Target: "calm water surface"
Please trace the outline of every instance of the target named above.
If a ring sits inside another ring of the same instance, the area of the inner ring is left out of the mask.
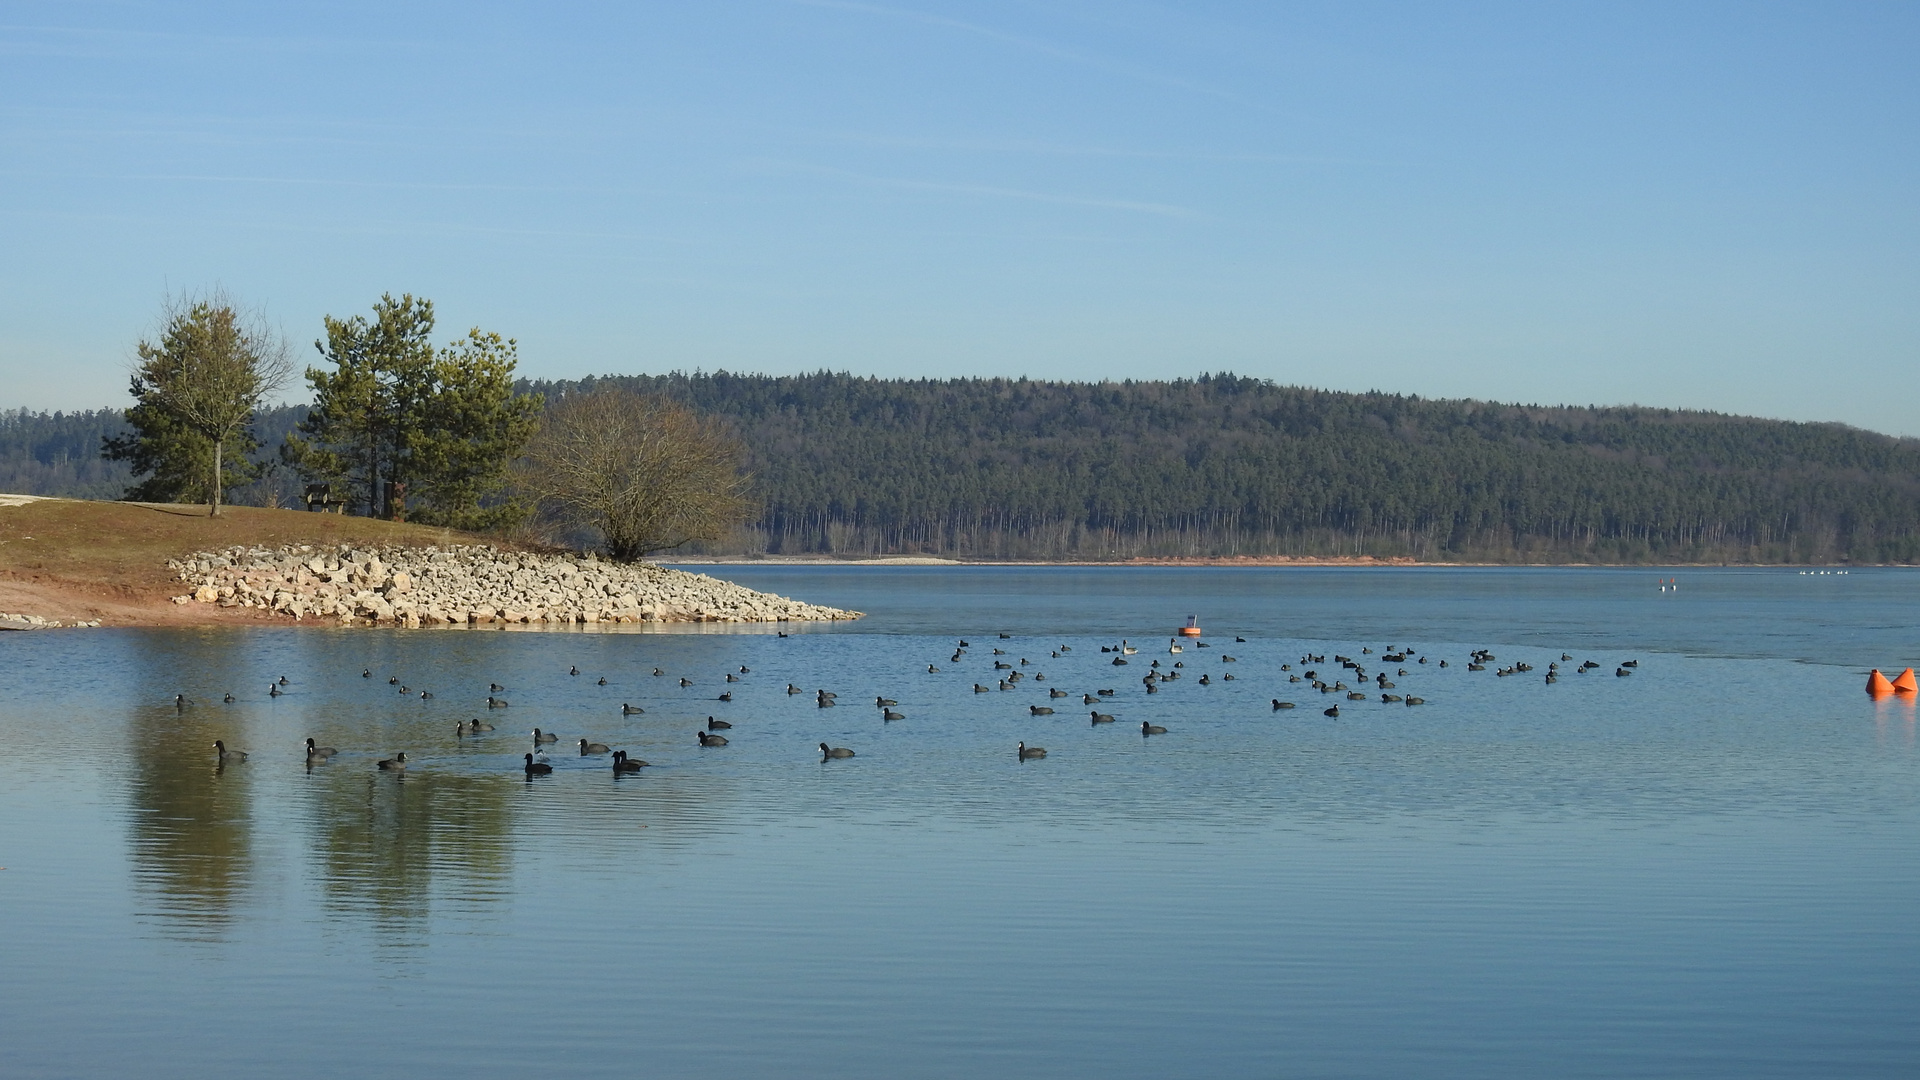
[[[1920,663],[1920,573],[1680,570],[1678,593],[1658,591],[1670,571],[721,568],[742,583],[872,613],[858,624],[736,632],[571,633],[299,629],[0,633],[0,1076],[699,1076],[1911,1077],[1920,1071],[1920,762],[1912,703],[1866,699],[1864,671]],[[1350,701],[1286,681],[1309,651],[1330,679],[1345,653],[1427,705]],[[533,726],[560,733],[551,775],[528,780],[520,768]],[[605,757],[577,754],[583,735],[653,762],[641,776],[615,779]],[[1213,647],[1169,654],[1167,633],[1197,614]],[[1604,666],[1548,686],[1540,676],[1563,652]],[[1101,688],[1118,723],[1094,726],[1080,695]],[[733,723],[725,748],[695,744],[709,715]],[[1184,676],[1149,696],[1140,682],[1154,660]],[[330,765],[304,766],[306,736],[341,750]],[[249,762],[215,768],[213,739],[250,750]],[[1101,648],[1125,637],[1141,650],[1118,668]],[[1431,662],[1380,663],[1381,650],[1401,644]],[[401,777],[373,765],[403,749],[415,764]],[[478,715],[496,730],[461,739],[453,725]],[[1472,647],[1499,654],[1487,672],[1464,670]],[[1016,761],[1018,740],[1049,748],[1045,761]],[[897,699],[904,721],[882,721],[877,696]],[[1001,692],[996,660],[1028,677]],[[1503,679],[1491,669],[1518,659],[1537,670]],[[821,740],[859,755],[822,763]],[[510,708],[484,707],[494,681]]]

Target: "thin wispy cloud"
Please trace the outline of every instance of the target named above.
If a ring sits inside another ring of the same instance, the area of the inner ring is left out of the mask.
[[[1231,163],[1329,165],[1376,165],[1388,163],[1380,160],[1338,155],[1243,152],[1214,152],[1198,150],[1160,150],[1049,142],[1037,140],[995,140],[939,139],[840,131],[800,132],[802,137],[838,144],[969,153]]]
[[[912,22],[956,31],[1131,79],[1232,100],[1239,100],[1237,96],[1221,89],[1115,61],[1108,58],[1062,47],[1043,40],[1001,30],[993,27],[914,9],[860,2],[856,0],[785,0],[796,6],[842,11]]]
[[[1197,218],[1202,216],[1189,208],[1163,203],[1107,197],[1071,195],[1000,186],[867,175],[845,170],[788,162],[767,162],[772,165],[789,171],[836,179],[871,187],[1040,203],[1137,213],[1176,218]]]

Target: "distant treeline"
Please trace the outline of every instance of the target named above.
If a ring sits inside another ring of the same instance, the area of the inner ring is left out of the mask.
[[[859,554],[917,553],[992,558],[1117,558],[1172,555],[1409,555],[1427,560],[1559,561],[1920,562],[1920,443],[1831,424],[1794,423],[1648,408],[1551,408],[1311,390],[1225,375],[1188,381],[1083,384],[1010,380],[879,380],[824,373],[789,378],[718,373],[519,383],[516,389],[557,398],[607,381],[672,398],[728,420],[746,445],[762,512],[741,537],[708,550]],[[120,431],[118,410],[60,414],[0,413],[0,491],[118,498],[130,482],[122,467],[99,459],[100,439]],[[297,406],[261,413],[254,430],[268,459],[306,411]],[[282,468],[234,495],[239,502],[290,504],[299,485]]]
[[[103,459],[101,451],[105,439],[126,436],[130,430],[120,408],[67,412],[0,411],[0,492],[111,500],[123,498],[136,481],[126,462]],[[308,411],[306,406],[285,406],[257,412],[252,427],[261,447],[255,457],[263,471],[260,479],[227,492],[229,501],[242,505],[294,505],[304,484],[278,460],[278,447]]]
[[[1920,562],[1920,440],[1898,439],[1834,424],[1794,423],[1648,408],[1550,408],[1313,390],[1227,375],[1171,382],[1071,383],[1000,379],[880,380],[825,373],[790,378],[722,373],[612,378],[731,419],[747,446],[765,511],[733,548],[781,553],[919,553],[994,558],[1112,558],[1177,555],[1409,555],[1428,560],[1563,561]],[[553,399],[596,382],[522,384]]]

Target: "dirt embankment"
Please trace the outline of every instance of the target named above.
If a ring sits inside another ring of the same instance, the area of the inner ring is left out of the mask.
[[[31,615],[67,623],[99,619],[105,625],[182,626],[244,624],[280,620],[272,611],[202,604],[177,605],[171,601],[184,587],[167,562],[195,552],[239,546],[277,547],[296,544],[433,545],[484,543],[485,539],[450,530],[346,516],[248,507],[226,507],[219,518],[208,517],[205,506],[84,501],[0,495],[0,613]]]

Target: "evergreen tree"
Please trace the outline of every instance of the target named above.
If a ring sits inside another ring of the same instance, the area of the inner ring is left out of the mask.
[[[325,319],[326,339],[315,347],[334,367],[307,369],[316,401],[282,452],[305,477],[345,485],[352,503],[371,516],[405,517],[411,504],[419,520],[461,528],[491,528],[512,525],[525,515],[519,504],[499,497],[507,482],[507,471],[536,426],[540,400],[513,394],[516,343],[475,329],[464,340],[436,352],[431,342],[435,319],[431,301],[406,294],[397,299],[388,294],[375,304],[373,318]]]
[[[136,474],[149,475],[125,497],[154,501],[176,501],[189,494],[203,497],[217,516],[225,487],[248,481],[259,473],[246,455],[257,446],[247,428],[266,395],[283,383],[289,366],[286,345],[257,315],[244,315],[218,290],[204,297],[168,302],[164,327],[156,341],[141,340],[130,390],[137,403],[124,414],[132,433],[103,441],[103,456],[129,462]]]

